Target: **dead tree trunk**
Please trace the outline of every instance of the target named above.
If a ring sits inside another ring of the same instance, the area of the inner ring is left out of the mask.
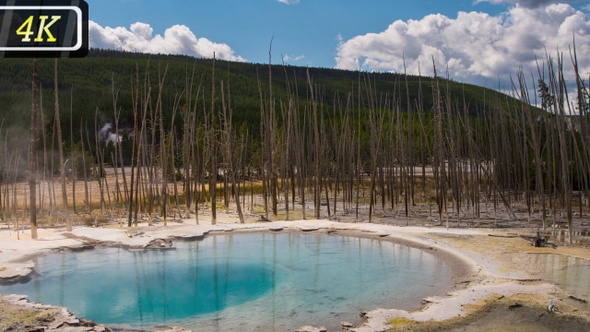
[[[38,60],[36,57],[33,61],[32,92],[32,106],[31,113],[30,136],[29,159],[29,175],[30,215],[31,239],[37,239],[38,236],[37,231],[36,186],[37,176],[37,156],[36,152],[37,130],[37,91],[38,69]]]
[[[57,132],[58,152],[59,156],[60,170],[60,175],[62,195],[62,200],[64,216],[66,220],[66,225],[67,231],[71,231],[72,227],[71,222],[68,211],[68,204],[66,188],[65,169],[65,165],[63,151],[63,147],[61,127],[60,121],[59,106],[59,101],[58,80],[57,76],[58,70],[58,66],[57,59],[55,59],[54,66],[54,75],[55,109],[55,124]]]
[[[215,52],[213,57],[212,74],[211,109],[211,120],[209,144],[210,166],[209,188],[211,203],[211,221],[212,225],[215,225],[217,221],[217,212],[216,191],[217,187],[218,165],[217,161],[216,122],[217,116],[215,106],[215,89],[216,91],[215,82]]]

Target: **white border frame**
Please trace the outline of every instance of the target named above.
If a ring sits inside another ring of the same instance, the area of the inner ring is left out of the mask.
[[[36,11],[45,9],[46,10],[69,10],[74,11],[77,15],[77,37],[76,44],[71,47],[12,47],[0,46],[0,52],[19,51],[44,51],[48,52],[71,51],[77,51],[81,49],[83,41],[82,30],[82,12],[80,8],[76,6],[0,6],[0,10],[36,10]]]

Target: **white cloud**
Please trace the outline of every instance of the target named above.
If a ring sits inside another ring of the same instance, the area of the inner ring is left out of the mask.
[[[185,25],[175,25],[167,29],[163,35],[159,34],[154,35],[153,30],[149,24],[138,22],[131,25],[129,29],[122,27],[103,27],[95,22],[89,21],[89,43],[92,48],[99,48],[121,50],[132,52],[159,54],[181,54],[199,57],[212,58],[214,53],[218,59],[237,61],[247,61],[236,54],[227,44],[213,42],[205,38],[197,38],[193,32]]]
[[[292,4],[296,4],[299,3],[299,0],[277,0],[278,2],[283,3],[288,5]]]
[[[520,6],[512,7],[509,11],[498,16],[477,12],[461,12],[453,19],[440,14],[430,15],[418,20],[395,21],[384,31],[362,35],[341,42],[337,48],[336,68],[356,70],[404,72],[404,57],[408,73],[417,74],[420,67],[422,74],[432,75],[432,59],[434,59],[440,74],[447,70],[451,78],[488,86],[500,77],[506,80],[518,71],[521,66],[527,70],[536,68],[536,58],[542,61],[547,53],[552,54],[558,50],[568,52],[575,33],[578,58],[582,73],[590,73],[590,58],[581,55],[590,54],[590,20],[581,12],[566,4],[552,4],[548,6],[533,9]],[[569,59],[567,52],[564,58]]]
[[[302,60],[306,57],[303,55],[294,56],[284,55],[282,58],[282,59],[285,63],[292,62],[297,62]]]

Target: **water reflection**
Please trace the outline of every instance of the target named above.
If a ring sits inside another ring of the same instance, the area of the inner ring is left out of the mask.
[[[537,255],[529,255],[530,262],[539,269],[538,273],[542,278],[560,286],[569,293],[580,299],[590,300],[590,283],[588,279],[590,275],[590,261],[578,258],[568,256],[553,254],[539,254]],[[586,310],[590,310],[590,304],[586,303],[584,306]]]
[[[402,245],[373,239],[296,233],[219,234],[198,242],[177,243],[177,251],[130,252],[122,249],[111,248],[79,253],[46,255],[37,259],[37,270],[41,273],[27,284],[0,287],[0,292],[27,294],[33,300],[67,307],[78,315],[101,323],[148,327],[155,324],[180,325],[196,331],[280,331],[291,330],[305,324],[323,325],[331,330],[340,328],[341,320],[356,321],[359,311],[382,307],[397,307],[409,309],[419,306],[422,297],[442,292],[450,285],[450,268],[428,253]]]
[[[563,230],[554,229],[548,230],[542,232],[543,236],[549,239],[550,242],[563,243],[569,243],[569,230]],[[572,243],[579,244],[590,243],[590,231],[586,230],[572,230]]]

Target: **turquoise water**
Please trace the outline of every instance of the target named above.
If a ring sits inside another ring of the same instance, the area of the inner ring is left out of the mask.
[[[387,241],[332,235],[293,233],[246,233],[246,234],[212,235],[199,242],[177,242],[177,250],[136,252],[113,248],[98,249],[81,253],[51,254],[36,258],[36,275],[27,283],[0,287],[2,294],[26,294],[34,301],[67,307],[77,315],[106,325],[147,329],[159,325],[178,325],[198,331],[288,331],[304,325],[320,325],[339,330],[341,321],[357,322],[359,311],[382,307],[392,307],[410,309],[419,306],[422,297],[443,292],[449,287],[451,271],[448,266],[433,256],[420,250]]]

